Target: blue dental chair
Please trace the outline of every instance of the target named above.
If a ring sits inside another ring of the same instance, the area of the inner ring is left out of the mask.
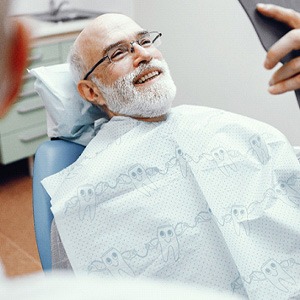
[[[36,152],[35,157],[33,173],[33,203],[34,225],[37,245],[42,267],[44,271],[49,271],[52,269],[51,246],[51,225],[53,217],[50,207],[50,198],[41,183],[44,178],[62,170],[74,162],[81,154],[85,147],[81,145],[63,140],[50,140],[40,145]]]
[[[40,182],[46,177],[58,172],[71,164],[78,158],[84,149],[84,146],[63,140],[52,140],[41,144],[36,153],[35,157],[33,175],[33,203],[34,223],[37,245],[43,270],[48,272],[52,269],[51,246],[51,225],[53,217],[50,207],[50,198]],[[266,48],[274,42],[279,36],[270,35],[270,33],[267,22],[257,22],[258,18],[255,12],[255,5],[258,0],[238,0],[246,11],[253,25],[257,25],[255,28],[262,42]],[[66,78],[54,74],[51,80],[54,81],[53,86],[46,86],[50,90],[44,89],[40,94],[42,98],[48,97],[51,91],[55,91],[56,97],[59,91],[58,87],[60,84],[64,91],[67,85]],[[290,3],[297,3],[294,1],[286,0],[274,0],[273,3],[280,4],[286,4],[287,7]],[[62,119],[66,119],[65,112],[70,111],[63,106],[61,110],[63,112]],[[51,99],[48,103],[54,103],[55,99]],[[72,110],[75,103],[72,101]],[[300,99],[299,92],[296,97]],[[63,94],[63,98],[69,96]],[[267,39],[268,44],[264,44]],[[263,30],[266,25],[266,31]],[[56,115],[57,111],[52,114]],[[261,2],[267,2],[263,0]]]
[[[33,206],[34,224],[37,246],[42,266],[44,271],[50,271],[53,267],[51,253],[51,227],[53,216],[50,207],[50,197],[40,182],[47,177],[62,170],[77,160],[87,144],[95,134],[96,130],[95,124],[95,120],[99,120],[105,116],[103,112],[80,97],[75,84],[70,73],[68,64],[59,64],[45,67],[39,67],[29,70],[31,74],[36,77],[35,88],[42,99],[46,109],[47,121],[47,131],[49,136],[54,138],[41,144],[36,152],[33,169]],[[62,137],[58,140],[56,137]]]

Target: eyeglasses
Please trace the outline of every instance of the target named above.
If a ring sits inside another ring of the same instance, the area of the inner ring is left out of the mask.
[[[83,80],[86,80],[99,65],[107,59],[111,62],[109,63],[114,63],[123,60],[129,53],[133,53],[134,51],[134,43],[136,43],[140,46],[144,48],[149,48],[154,46],[157,47],[161,44],[161,39],[162,33],[155,31],[150,31],[152,32],[147,32],[142,34],[142,35],[138,40],[129,42],[130,43],[120,43],[116,45],[113,45],[110,49],[106,51],[106,55],[97,62],[85,75]]]

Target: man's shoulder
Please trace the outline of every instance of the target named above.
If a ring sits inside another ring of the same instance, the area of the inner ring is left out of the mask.
[[[188,119],[189,116],[191,120],[194,117],[198,118],[199,121],[209,118],[214,118],[214,122],[211,124],[216,124],[216,122],[221,124],[225,122],[226,123],[244,123],[244,122],[253,124],[258,124],[262,126],[271,127],[271,125],[250,117],[224,110],[210,107],[193,105],[180,105],[172,108],[171,113],[174,117],[178,118],[182,117],[184,119]]]
[[[276,135],[283,135],[280,131],[271,125],[256,119],[239,114],[215,108],[207,107],[203,106],[189,105],[183,105],[172,108],[172,115],[177,121],[185,123],[192,123],[196,125],[196,123],[200,126],[208,130],[218,131],[225,128],[227,132],[237,131],[237,129],[240,133],[244,131],[253,132],[267,132],[272,133]]]
[[[203,106],[193,105],[178,105],[180,106],[173,107],[171,111],[172,114],[178,116],[182,115],[183,116],[185,115],[204,114],[216,112],[225,112],[225,111],[215,108]]]

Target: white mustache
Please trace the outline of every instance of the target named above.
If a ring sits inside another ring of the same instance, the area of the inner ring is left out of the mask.
[[[142,64],[135,70],[124,77],[123,76],[123,81],[124,79],[127,81],[133,83],[135,79],[136,78],[142,74],[144,72],[148,70],[151,70],[155,68],[162,72],[163,73],[165,72],[165,68],[163,63],[160,60],[156,59],[152,59],[150,62]]]

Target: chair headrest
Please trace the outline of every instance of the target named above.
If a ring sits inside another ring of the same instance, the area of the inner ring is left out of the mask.
[[[103,122],[103,118],[106,118],[105,113],[98,107],[81,98],[77,90],[76,85],[71,76],[69,68],[69,64],[61,64],[51,66],[34,68],[29,71],[32,74],[37,78],[35,84],[35,89],[42,99],[46,108],[47,116],[47,131],[49,137],[57,137],[75,142],[80,144],[85,145],[95,136],[99,128],[98,124]],[[96,121],[100,119],[102,121]]]

